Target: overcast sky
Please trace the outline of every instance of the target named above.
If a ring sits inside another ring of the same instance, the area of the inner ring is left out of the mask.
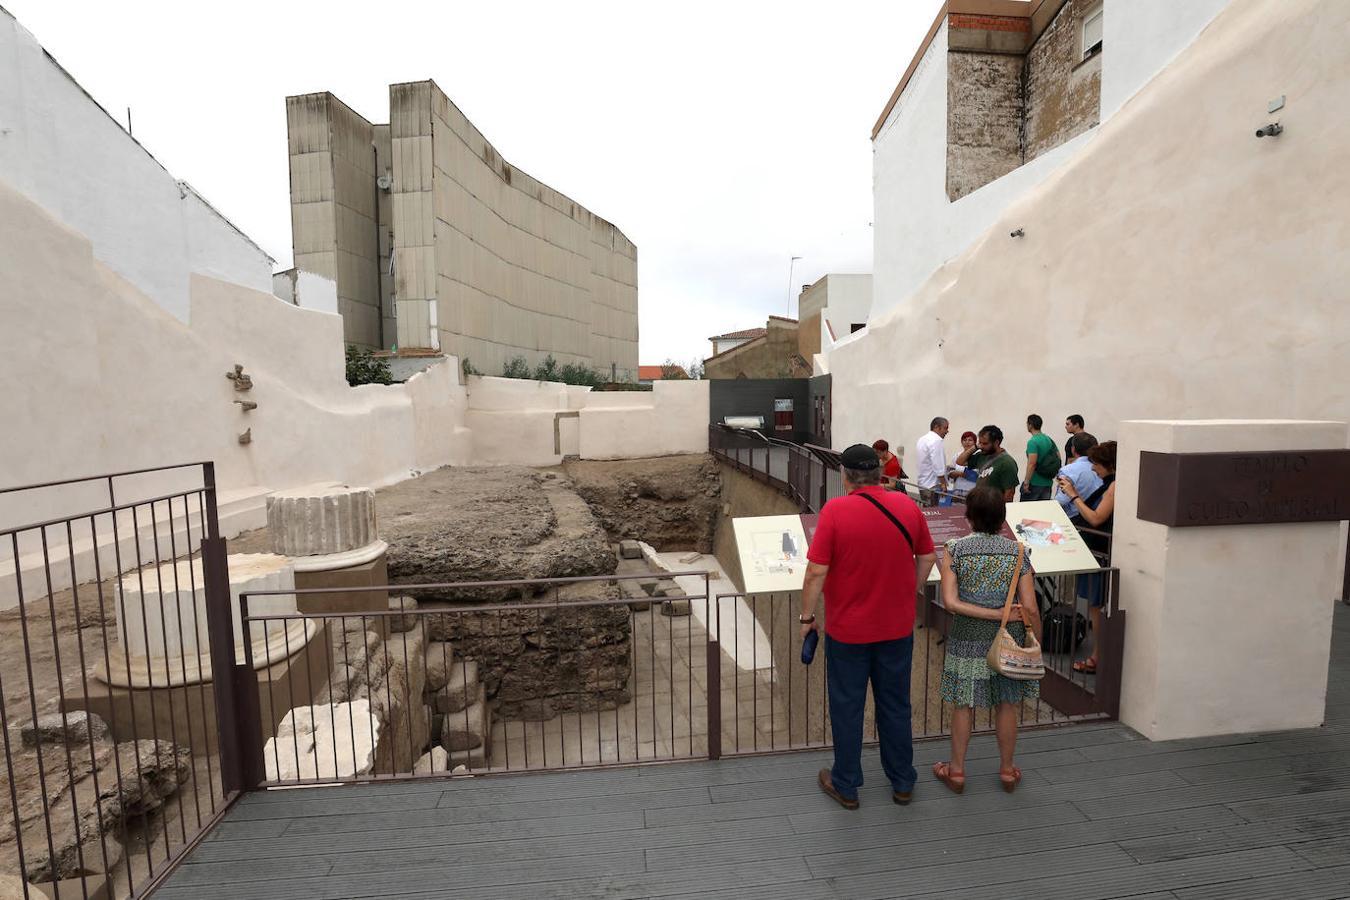
[[[708,335],[762,325],[766,315],[788,313],[790,255],[801,256],[792,279],[792,316],[799,288],[826,273],[871,271],[871,128],[935,14],[938,0],[822,4],[799,2],[558,2],[255,2],[185,3],[180,0],[0,0],[93,97],[122,122],[130,105],[135,135],[175,176],[188,181],[286,268],[291,256],[284,97],[328,89],[371,121],[387,122],[389,83],[433,78],[508,161],[616,224],[639,247],[640,362],[685,361],[708,354]]]

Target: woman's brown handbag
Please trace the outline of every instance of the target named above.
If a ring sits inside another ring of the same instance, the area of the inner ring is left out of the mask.
[[[1019,581],[1024,552],[1024,546],[1019,542],[1017,556],[1010,585],[998,631],[987,654],[987,663],[992,671],[1007,678],[1020,681],[1041,680],[1045,674],[1042,650],[1028,619],[1026,610],[1019,605],[1019,610],[1024,624],[1029,645],[1023,648],[1006,628]]]

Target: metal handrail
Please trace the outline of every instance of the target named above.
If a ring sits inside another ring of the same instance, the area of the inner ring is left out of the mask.
[[[41,483],[14,486],[0,489],[0,494],[34,490],[57,486],[89,482],[105,482],[115,478],[154,472],[191,468],[200,468],[209,464],[204,461],[193,462],[135,469],[112,473],[58,480]]]

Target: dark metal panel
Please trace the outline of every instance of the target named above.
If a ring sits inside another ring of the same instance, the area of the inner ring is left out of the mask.
[[[1138,518],[1174,527],[1342,521],[1350,518],[1350,450],[1300,450],[1284,451],[1167,454],[1144,450],[1140,455]]]

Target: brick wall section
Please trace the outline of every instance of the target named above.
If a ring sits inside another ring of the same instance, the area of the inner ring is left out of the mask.
[[[1031,48],[1026,63],[1025,134],[1025,159],[1029,161],[1099,123],[1100,111],[1101,53],[1086,61],[1082,59],[1081,35],[1083,16],[1098,7],[1087,0],[1069,0]]]
[[[959,14],[951,14],[948,19],[949,28],[957,28],[1026,33],[1030,31],[1031,24],[1030,19],[1018,17],[982,16]]]

